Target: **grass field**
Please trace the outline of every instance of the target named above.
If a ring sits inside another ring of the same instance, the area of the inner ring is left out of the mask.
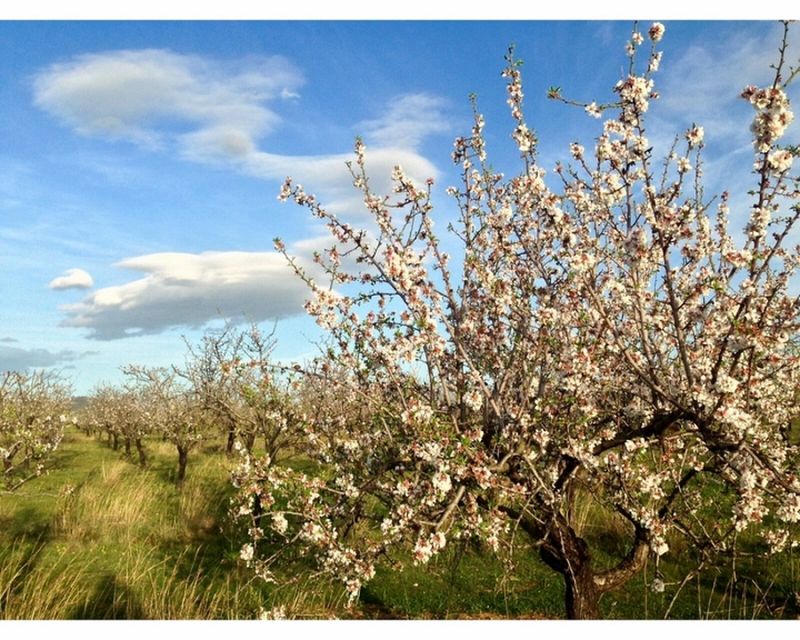
[[[169,443],[149,442],[150,465],[143,470],[98,440],[71,429],[55,457],[48,474],[25,485],[16,495],[0,495],[0,619],[251,619],[275,607],[283,607],[290,618],[562,618],[564,613],[562,580],[539,560],[534,549],[520,547],[511,572],[497,559],[474,548],[454,545],[429,565],[397,571],[382,569],[365,588],[357,605],[347,610],[342,591],[319,585],[302,565],[287,567],[296,580],[284,587],[261,583],[237,558],[244,538],[227,517],[232,490],[228,477],[231,463],[215,444],[191,455],[186,482],[180,490],[175,487],[176,454]],[[606,595],[600,605],[607,618],[723,618],[796,618],[800,609],[800,564],[790,551],[770,558],[754,547],[752,555],[686,577],[693,565],[692,550],[675,542],[675,551],[657,568],[667,586],[663,593],[655,593],[648,587],[657,569],[651,565],[622,591]],[[614,531],[619,525],[585,508],[584,531],[608,561],[623,550]]]

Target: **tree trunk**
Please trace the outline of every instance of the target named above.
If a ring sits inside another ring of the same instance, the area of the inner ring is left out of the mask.
[[[138,453],[140,466],[145,467],[147,463],[146,453],[145,452],[141,439],[137,438],[135,441],[135,445]]]
[[[565,602],[567,618],[573,620],[597,620],[601,618],[599,606],[600,593],[595,584],[594,575],[589,564],[583,567],[576,567],[577,571],[564,573],[565,590]]]
[[[590,549],[586,541],[580,537],[562,514],[558,512],[551,513],[551,518],[545,528],[541,523],[512,508],[500,506],[502,510],[519,523],[522,528],[538,544],[541,558],[549,567],[562,575],[565,583],[565,610],[568,619],[601,619],[599,603],[600,597],[605,593],[620,588],[643,568],[649,553],[648,532],[640,526],[636,527],[634,539],[628,554],[613,567],[603,571],[595,572]]]
[[[187,462],[188,460],[188,449],[180,446],[178,446],[178,452],[179,456],[178,461],[177,485],[182,485],[185,479]]]
[[[131,457],[131,439],[126,437],[124,441],[125,455],[127,457]]]
[[[114,451],[118,450],[119,446],[119,437],[117,433],[113,432],[112,433],[112,447]]]
[[[545,563],[553,569],[561,573],[565,583],[565,606],[567,619],[592,620],[600,619],[599,601],[601,592],[595,581],[590,550],[587,543],[562,519],[560,523],[555,523],[540,547],[540,554]]]
[[[260,527],[263,516],[263,508],[259,494],[255,494],[254,497],[252,513],[254,521],[255,527]]]
[[[233,448],[235,440],[235,427],[231,425],[228,429],[228,432],[226,448],[226,455],[231,456],[233,452]]]

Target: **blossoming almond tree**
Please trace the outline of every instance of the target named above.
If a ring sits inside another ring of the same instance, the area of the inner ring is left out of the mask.
[[[0,460],[3,474],[0,480],[5,490],[13,491],[42,473],[47,459],[60,444],[71,403],[71,391],[65,383],[53,374],[41,371],[31,373],[9,372],[0,375]]]
[[[221,331],[207,333],[197,348],[190,346],[186,365],[176,372],[190,384],[198,403],[211,421],[222,428],[227,439],[226,452],[230,455],[237,444],[251,452],[258,438],[266,453],[274,462],[282,454],[287,453],[297,436],[293,428],[296,423],[289,410],[290,404],[275,374],[271,358],[274,343],[271,334],[263,334],[255,324],[242,331],[229,325]]]
[[[461,210],[459,222],[448,230],[462,243],[457,267],[452,267],[432,222],[431,183],[420,186],[396,167],[391,197],[370,191],[364,145],[358,141],[351,172],[378,231],[354,229],[288,179],[280,195],[310,209],[328,228],[335,244],[319,258],[331,282],[314,281],[289,257],[312,291],[306,310],[330,333],[328,356],[307,374],[319,390],[338,399],[329,412],[307,412],[308,454],[321,471],[311,474],[247,458],[236,479],[244,505],[255,499],[271,512],[252,524],[243,557],[265,578],[284,550],[297,546],[316,557],[321,571],[343,582],[354,600],[379,561],[425,563],[453,540],[476,540],[495,552],[507,551],[525,533],[545,562],[564,578],[566,614],[572,618],[597,618],[601,595],[622,585],[642,568],[648,556],[668,554],[670,535],[685,535],[706,554],[726,553],[744,529],[760,532],[775,550],[796,542],[800,508],[798,449],[788,436],[798,412],[798,301],[792,290],[799,252],[786,246],[800,214],[798,180],[791,168],[798,149],[779,142],[792,116],[785,88],[798,72],[785,64],[786,26],[772,85],[746,88],[742,95],[754,107],[755,188],[741,241],[729,229],[728,195],[707,199],[701,184],[702,127],[694,126],[677,139],[666,161],[657,164],[647,137],[646,114],[652,99],[664,27],[656,22],[645,37],[635,29],[628,47],[629,71],[614,87],[614,100],[604,104],[573,102],[553,88],[549,97],[584,107],[590,117],[606,118],[592,151],[573,142],[570,161],[548,176],[537,160],[537,138],[524,119],[520,66],[511,53],[504,73],[523,170],[509,180],[493,171],[487,161],[480,114],[470,135],[456,140],[453,158],[463,171],[461,187],[448,189]],[[612,566],[598,566],[574,512],[581,495],[627,522],[627,550]]]
[[[114,449],[118,449],[120,438],[124,446],[125,455],[130,458],[132,454],[132,445],[136,448],[139,463],[143,468],[147,463],[147,455],[144,445],[144,440],[152,429],[151,416],[147,409],[148,401],[137,388],[124,389],[100,384],[93,392],[87,404],[87,418],[97,431],[106,434]]]
[[[119,390],[107,385],[99,385],[93,389],[86,406],[85,419],[93,433],[97,436],[104,436],[107,440],[108,445],[114,450],[118,450],[121,434],[121,430],[118,423],[118,408]]]
[[[236,391],[230,373],[231,364],[237,361],[241,337],[235,334],[229,326],[217,335],[210,332],[204,335],[198,346],[187,345],[188,351],[185,366],[178,370],[178,374],[190,384],[202,412],[207,415],[210,421],[221,429],[226,439],[226,454],[232,455],[235,443],[241,435],[238,417],[239,410]]]
[[[144,404],[142,410],[152,422],[153,430],[159,432],[176,447],[178,455],[178,464],[176,476],[176,485],[181,486],[185,479],[189,453],[205,438],[209,426],[207,417],[201,409],[191,388],[186,385],[176,371],[164,368],[129,365],[122,370],[129,376],[136,389],[137,396]]]

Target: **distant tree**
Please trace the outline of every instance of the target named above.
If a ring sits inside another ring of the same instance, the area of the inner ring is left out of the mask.
[[[96,435],[105,435],[110,446],[116,450],[118,447],[119,433],[115,403],[117,392],[113,387],[106,385],[98,385],[92,392],[86,406],[86,415],[85,419],[91,426]]]
[[[138,389],[100,385],[94,391],[87,404],[85,413],[90,424],[97,430],[106,434],[113,449],[117,450],[122,442],[126,457],[132,457],[132,447],[136,448],[139,463],[143,468],[147,463],[147,455],[143,443],[145,438],[152,430],[151,417],[147,408],[148,404]]]
[[[208,332],[203,336],[199,345],[195,346],[187,342],[188,351],[185,366],[176,369],[176,373],[187,382],[195,395],[201,411],[207,416],[210,423],[220,429],[226,441],[226,453],[231,456],[239,433],[237,395],[227,371],[230,365],[238,356],[240,338],[230,325],[220,332]]]
[[[146,419],[150,421],[155,432],[159,433],[176,447],[178,455],[178,465],[176,475],[176,485],[182,485],[185,479],[189,453],[205,439],[208,432],[209,424],[191,389],[173,369],[130,365],[122,369],[135,387],[137,395],[145,405]]]
[[[2,487],[9,492],[15,490],[44,471],[47,460],[61,442],[71,406],[71,388],[56,374],[43,371],[30,372],[5,372],[0,375],[0,461],[2,465]]]
[[[272,461],[289,452],[293,442],[297,437],[288,389],[281,381],[280,369],[270,359],[275,344],[271,334],[263,334],[255,324],[242,331],[230,325],[221,331],[206,334],[198,348],[190,348],[185,367],[175,371],[190,383],[200,405],[212,421],[222,426],[227,440],[226,451],[231,454],[236,443],[250,453],[258,441]]]
[[[462,186],[448,189],[460,208],[460,220],[447,231],[460,245],[458,261],[451,261],[432,225],[431,181],[421,186],[396,167],[393,195],[381,196],[370,190],[364,146],[359,140],[351,172],[376,229],[355,229],[288,179],[280,195],[308,208],[331,231],[333,246],[317,258],[330,281],[313,280],[293,258],[288,258],[313,295],[305,308],[330,335],[328,354],[305,378],[310,407],[317,389],[324,411],[306,411],[306,452],[318,472],[264,464],[249,458],[237,476],[244,504],[255,496],[268,510],[241,555],[265,577],[284,550],[296,547],[317,558],[321,571],[344,583],[353,599],[381,561],[425,563],[454,540],[475,540],[491,551],[509,554],[524,538],[565,582],[565,608],[569,618],[598,618],[600,596],[625,584],[648,559],[669,553],[671,536],[684,535],[710,557],[731,551],[740,531],[760,532],[774,551],[797,542],[800,500],[798,447],[787,434],[798,415],[798,304],[795,275],[800,254],[786,246],[800,216],[798,180],[791,167],[799,149],[779,143],[792,115],[785,88],[799,71],[786,65],[787,26],[771,85],[745,88],[742,96],[754,107],[754,185],[741,240],[729,231],[729,196],[705,197],[701,176],[703,129],[695,125],[678,138],[661,166],[656,163],[645,127],[664,28],[656,22],[644,36],[636,28],[628,45],[629,67],[607,104],[572,102],[553,87],[549,97],[583,107],[590,117],[606,117],[593,148],[570,144],[571,161],[548,176],[537,160],[537,138],[524,119],[520,65],[510,52],[504,73],[522,171],[507,179],[488,163],[480,114],[470,135],[456,140],[453,159],[462,170]],[[580,498],[626,523],[627,550],[609,566],[600,566],[575,514]],[[287,541],[281,551],[265,557],[263,537]],[[652,44],[642,61],[647,34]]]

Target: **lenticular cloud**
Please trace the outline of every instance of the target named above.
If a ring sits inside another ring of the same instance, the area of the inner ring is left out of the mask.
[[[285,59],[279,56],[224,62],[157,49],[112,51],[78,56],[69,61],[52,65],[38,74],[34,80],[35,100],[37,105],[83,135],[127,139],[146,147],[158,147],[182,137],[181,132],[196,134],[221,127],[235,128],[245,137],[254,138],[271,130],[280,119],[266,104],[287,92],[292,93],[303,84],[302,75]]]
[[[61,306],[66,315],[61,326],[88,328],[89,337],[100,340],[112,340],[136,335],[153,334],[175,327],[201,327],[210,321],[221,317],[254,321],[280,318],[302,312],[302,305],[307,293],[307,286],[293,274],[282,255],[272,252],[207,252],[199,254],[179,253],[158,253],[126,259],[115,266],[141,272],[143,276],[126,284],[99,289],[79,303]]]
[[[49,284],[49,288],[54,290],[77,289],[90,289],[94,284],[92,276],[84,270],[77,268],[73,268],[67,270],[60,276],[52,280]]]

